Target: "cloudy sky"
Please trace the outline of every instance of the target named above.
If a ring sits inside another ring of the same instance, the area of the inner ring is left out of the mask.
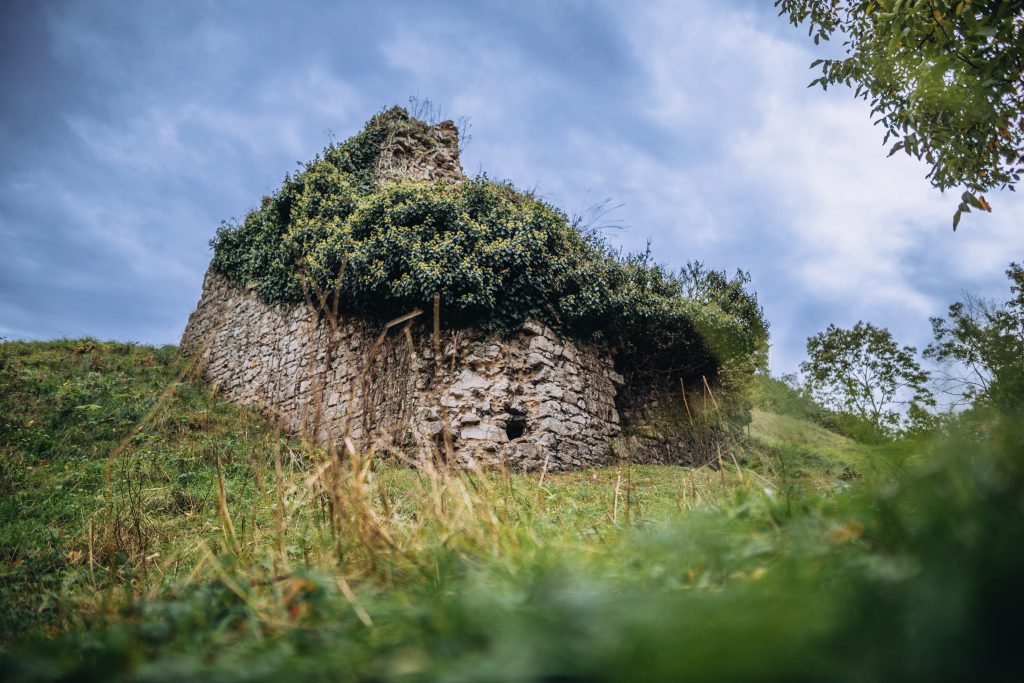
[[[649,238],[656,258],[673,267],[697,258],[716,268],[748,269],[773,328],[772,370],[791,372],[802,358],[804,339],[833,322],[847,326],[862,318],[890,328],[902,342],[923,346],[930,339],[928,319],[964,292],[1005,297],[1007,263],[1024,258],[1024,199],[1008,194],[991,197],[995,214],[966,216],[957,234],[949,226],[957,198],[931,189],[918,162],[887,156],[865,106],[845,91],[806,90],[816,49],[803,33],[776,17],[769,0],[608,3],[602,2],[42,2],[5,0],[0,15],[0,337],[15,338],[91,337],[175,344],[197,299],[210,254],[208,243],[220,221],[241,217],[290,172],[332,140],[350,136],[376,111],[414,96],[431,99],[450,118],[467,117],[472,138],[462,160],[466,170],[512,180],[570,212],[580,212],[609,197],[616,206],[608,239],[628,250],[642,249]]]

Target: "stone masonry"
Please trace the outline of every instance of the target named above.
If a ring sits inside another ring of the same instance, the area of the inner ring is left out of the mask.
[[[470,330],[449,330],[435,338],[430,311],[375,330],[359,319],[341,319],[305,306],[271,306],[263,303],[252,289],[237,288],[211,270],[206,276],[199,305],[191,316],[181,342],[181,352],[198,360],[205,378],[214,383],[229,400],[258,407],[278,421],[283,428],[335,446],[350,438],[361,447],[388,450],[400,457],[447,457],[464,466],[501,464],[526,469],[566,469],[605,463],[619,455],[641,462],[699,463],[708,459],[674,428],[665,430],[663,421],[648,419],[650,405],[631,411],[629,435],[618,442],[623,448],[612,454],[624,420],[618,409],[624,383],[607,351],[565,339],[538,322],[529,322],[509,335],[487,335]],[[373,173],[378,187],[400,180],[462,182],[457,129],[449,120],[431,126],[411,118],[406,111],[395,107],[379,115],[390,128]],[[680,400],[669,395],[661,407]]]
[[[236,289],[218,274],[207,273],[200,303],[190,319],[181,343],[182,352],[199,360],[203,375],[230,400],[260,408],[290,432],[302,433],[322,443],[339,443],[348,435],[360,446],[409,453],[432,452],[443,458],[450,453],[461,466],[504,464],[523,469],[568,469],[608,462],[612,457],[611,439],[620,433],[620,417],[615,405],[616,391],[623,381],[606,352],[562,338],[541,324],[529,322],[510,335],[486,335],[466,330],[445,332],[436,352],[431,331],[416,317],[382,332],[352,318],[331,325],[331,318],[303,306],[275,307],[264,304],[253,291]]]

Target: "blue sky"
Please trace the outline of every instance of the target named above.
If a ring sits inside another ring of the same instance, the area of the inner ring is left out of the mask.
[[[463,156],[463,166],[535,190],[568,212],[580,212],[608,197],[616,206],[608,239],[628,250],[642,249],[649,238],[656,258],[673,267],[698,258],[714,268],[748,269],[773,328],[772,370],[793,371],[803,356],[804,339],[833,322],[847,326],[862,318],[890,328],[901,342],[922,346],[930,340],[928,316],[940,313],[965,290],[985,296],[1005,296],[1007,263],[1024,258],[1024,200],[1006,192],[991,198],[995,214],[966,217],[955,235],[949,226],[957,195],[931,189],[921,163],[887,155],[865,105],[844,91],[808,90],[809,64],[819,54],[804,33],[776,17],[770,1],[606,2],[41,2],[6,0],[0,11],[0,336],[14,338],[92,337],[175,344],[200,291],[212,235],[221,220],[241,217],[290,172],[334,139],[349,137],[376,111],[414,96],[431,99],[449,118],[468,117],[472,138]]]

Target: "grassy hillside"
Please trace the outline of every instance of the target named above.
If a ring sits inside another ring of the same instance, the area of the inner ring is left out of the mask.
[[[721,470],[627,465],[560,474],[475,473],[416,470],[368,452],[335,458],[279,434],[256,414],[217,399],[171,349],[80,341],[0,344],[0,678],[19,681],[87,678],[246,680],[602,680],[759,679],[931,677],[985,669],[998,678],[1006,661],[990,654],[1009,638],[994,609],[1012,610],[1021,558],[1007,526],[1020,518],[1019,492],[991,482],[1002,461],[980,449],[968,468],[937,446],[865,447],[799,420],[757,412],[747,442],[727,445]],[[952,640],[972,648],[944,648]]]

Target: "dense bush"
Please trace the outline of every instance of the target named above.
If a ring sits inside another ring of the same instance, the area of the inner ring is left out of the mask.
[[[252,285],[267,303],[298,303],[321,294],[337,295],[341,310],[380,322],[418,308],[429,309],[438,295],[445,325],[507,331],[528,319],[538,319],[576,338],[603,343],[617,351],[623,371],[644,376],[721,378],[725,367],[731,376],[745,376],[759,362],[767,341],[767,324],[742,272],[733,278],[694,263],[676,275],[651,262],[650,253],[623,256],[613,251],[595,234],[578,229],[561,211],[509,185],[482,176],[458,183],[411,181],[375,186],[373,173],[381,147],[393,126],[424,126],[400,110],[389,110],[371,120],[364,131],[342,144],[330,146],[245,218],[241,225],[223,225],[213,242],[213,270],[241,285]]]

